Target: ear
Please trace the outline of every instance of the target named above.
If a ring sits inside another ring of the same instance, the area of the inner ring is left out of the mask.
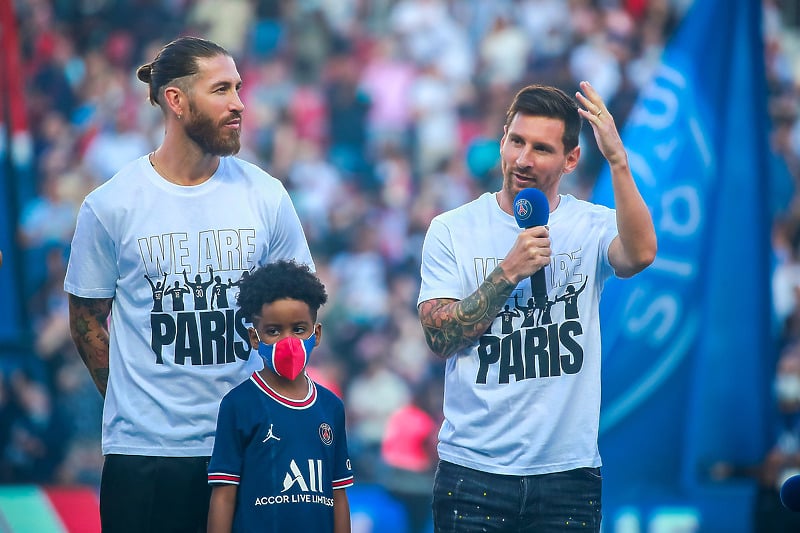
[[[575,170],[578,164],[580,157],[580,146],[576,146],[575,148],[568,153],[565,164],[563,168],[563,174],[568,174]]]
[[[164,98],[166,105],[174,115],[179,118],[183,116],[184,113],[183,108],[185,95],[181,89],[174,85],[168,85],[164,90]]]
[[[259,344],[259,338],[257,333],[254,327],[250,327],[248,328],[249,338],[252,349],[258,350]]]
[[[508,126],[504,124],[503,129],[503,134],[499,142],[500,152],[502,154],[505,143],[507,139],[508,130]]]
[[[315,341],[315,347],[319,346],[322,336],[322,324],[320,323],[316,323],[314,327]]]

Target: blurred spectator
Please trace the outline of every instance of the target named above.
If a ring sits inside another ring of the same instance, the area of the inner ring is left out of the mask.
[[[390,494],[402,502],[406,509],[410,522],[410,533],[422,533],[432,521],[431,505],[432,501],[431,487],[438,458],[436,447],[438,430],[442,420],[443,378],[438,374],[422,381],[414,387],[410,403],[394,412],[387,421],[381,445],[381,460],[386,469],[382,474],[383,482]]]
[[[328,147],[327,159],[344,174],[354,179],[362,185],[370,185],[368,178],[367,145],[367,118],[371,105],[368,95],[362,91],[359,85],[360,70],[358,60],[353,54],[352,50],[345,49],[339,51],[328,60],[323,88],[326,102],[328,131],[327,135]]]
[[[724,462],[714,465],[711,471],[712,478],[718,481],[723,481],[732,477],[751,477],[757,480],[758,489],[753,510],[753,533],[790,533],[800,531],[800,514],[791,511],[781,505],[780,490],[784,482],[790,477],[800,473],[800,343],[796,343],[784,350],[778,362],[774,383],[774,387],[779,415],[775,443],[761,464],[749,466],[732,465]]]
[[[459,120],[458,115],[458,101],[454,96],[456,87],[444,76],[436,62],[429,61],[420,66],[420,70],[410,89],[410,96],[412,115],[414,122],[413,130],[415,142],[413,146],[417,172],[425,176],[439,166],[441,162],[455,155],[457,149]]]
[[[371,103],[367,120],[367,128],[369,149],[368,154],[373,155],[388,147],[405,152],[409,149],[408,135],[412,121],[409,91],[416,74],[414,65],[402,56],[396,39],[391,36],[381,36],[375,44],[370,48],[368,61],[361,71],[360,85]]]
[[[376,481],[375,467],[380,457],[381,444],[388,420],[396,411],[408,403],[410,396],[409,384],[389,368],[384,360],[376,357],[366,362],[365,370],[354,377],[346,391],[344,400],[348,411],[348,440],[356,468],[364,482]],[[374,343],[377,339],[368,339]]]
[[[479,69],[479,79],[488,84],[496,84],[506,87],[516,86],[524,77],[527,66],[530,45],[527,34],[511,20],[509,15],[503,14],[495,14],[492,26],[481,42],[479,53],[480,64]]]
[[[47,483],[52,480],[64,456],[65,449],[72,435],[65,424],[63,418],[53,404],[51,396],[45,383],[32,377],[22,368],[12,373],[8,385],[17,413],[11,420],[7,439],[2,450],[2,458],[3,466],[0,470],[0,479],[5,483],[23,480],[29,483]]]
[[[253,2],[249,0],[198,0],[193,2],[188,12],[187,22],[194,34],[201,35],[210,40],[217,43],[231,53],[232,56],[238,60],[242,59],[248,37],[248,31],[243,31],[253,19]]]
[[[85,167],[96,185],[100,185],[109,179],[125,165],[156,148],[149,141],[142,131],[137,127],[136,116],[137,109],[131,105],[122,104],[118,109],[111,110],[107,119],[99,124],[97,133],[88,140],[83,160]]]

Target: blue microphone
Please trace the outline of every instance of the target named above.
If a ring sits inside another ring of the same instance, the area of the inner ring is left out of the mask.
[[[784,507],[794,512],[800,512],[800,474],[797,474],[790,477],[782,484],[780,492],[780,499]]]
[[[548,223],[549,215],[549,201],[543,192],[535,188],[525,188],[518,193],[513,203],[514,215],[518,226],[524,229],[537,226],[543,226]],[[547,292],[546,287],[546,280],[543,267],[530,276],[533,301],[535,306],[541,309],[546,307]]]

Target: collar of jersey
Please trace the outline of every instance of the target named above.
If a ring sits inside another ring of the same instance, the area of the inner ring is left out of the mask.
[[[251,376],[250,380],[264,393],[277,402],[287,407],[295,409],[303,409],[309,407],[314,404],[317,394],[316,388],[314,382],[306,375],[306,379],[309,385],[309,390],[307,396],[301,400],[296,400],[283,396],[273,389],[261,378],[256,371]]]

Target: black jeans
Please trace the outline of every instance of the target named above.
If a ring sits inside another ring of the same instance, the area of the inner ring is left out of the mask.
[[[498,475],[479,471],[440,460],[435,476],[433,496],[434,529],[436,533],[504,532],[517,533],[578,531],[599,532],[601,517],[601,490],[602,480],[599,468],[584,468],[548,474],[525,476]]]
[[[100,505],[101,524],[103,533],[205,533],[210,497],[210,487],[207,480],[208,457],[159,457],[124,455],[106,455],[101,478]]]

